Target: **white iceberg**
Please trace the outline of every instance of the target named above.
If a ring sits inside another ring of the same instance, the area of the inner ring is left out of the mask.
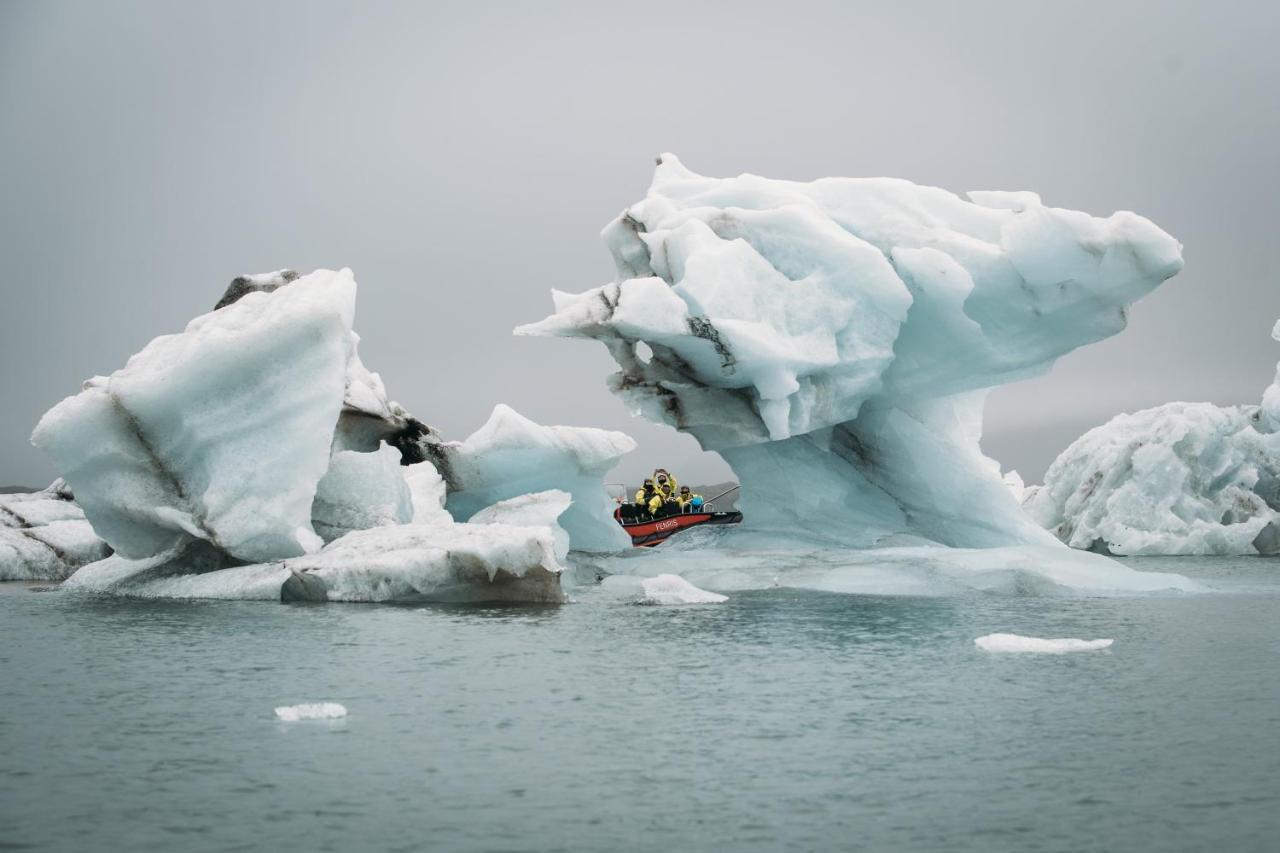
[[[59,403],[40,420],[32,441],[48,453],[99,534],[123,557],[145,559],[194,539],[206,540],[230,556],[249,562],[293,556],[320,549],[322,542],[311,526],[311,511],[317,485],[328,469],[335,428],[347,386],[347,367],[357,342],[351,330],[357,285],[349,271],[319,271],[270,293],[252,291],[233,304],[192,320],[183,333],[156,338],[114,375],[90,379],[82,392]]]
[[[575,550],[608,551],[629,547],[630,539],[612,518],[615,505],[603,485],[604,474],[637,445],[632,438],[620,432],[589,428],[539,425],[504,405],[497,405],[486,423],[463,442],[446,442],[432,446],[433,460],[449,487],[447,507],[457,520],[466,520],[486,506],[524,494],[560,489],[572,496],[572,504],[560,520]]]
[[[599,477],[633,443],[620,433],[539,426],[500,406],[490,424],[467,442],[449,444],[389,399],[380,378],[361,364],[352,325],[357,285],[349,270],[300,276],[288,271],[238,278],[213,312],[193,320],[182,333],[156,339],[110,377],[96,377],[44,416],[32,440],[48,452],[83,502],[80,530],[99,530],[116,554],[100,543],[65,585],[71,589],[144,597],[371,601],[562,600],[559,578],[569,539],[557,520],[575,505],[583,515],[582,531],[613,524],[610,517],[591,518],[595,503],[607,500]],[[460,503],[483,496],[477,524],[457,524],[445,506],[449,485],[437,465],[461,487]],[[564,484],[570,491],[520,497],[539,481]],[[29,532],[14,533],[30,551]]]
[[[1029,515],[1069,546],[1121,555],[1251,555],[1280,553],[1280,385],[1277,381],[1264,393],[1262,406],[1218,406],[1213,404],[1177,402],[1116,417],[1079,438],[1050,465],[1043,486],[1029,488],[1022,504]],[[1280,335],[1280,323],[1272,334]]]
[[[60,479],[42,491],[27,493],[0,494],[0,580],[62,580],[84,564],[103,559],[111,553],[111,549],[95,532],[64,483]]]
[[[761,547],[786,539],[854,548],[935,543],[962,548],[1057,546],[1056,539],[1024,514],[996,464],[978,449],[985,389],[1046,371],[1060,355],[1123,330],[1128,306],[1182,268],[1180,244],[1149,221],[1126,211],[1104,219],[1044,206],[1033,193],[972,193],[971,202],[939,189],[888,179],[822,179],[808,184],[749,176],[705,179],[663,154],[647,197],[627,210],[603,231],[617,267],[617,280],[579,295],[554,292],[555,314],[515,333],[594,338],[604,343],[620,367],[609,386],[638,413],[688,432],[727,460],[742,484],[743,527]]]
[[[1109,639],[1086,640],[1071,638],[1046,639],[1003,633],[996,633],[977,638],[973,641],[978,648],[988,652],[1017,653],[1063,654],[1072,652],[1095,651],[1109,648],[1115,640]]]
[[[319,703],[306,703],[289,706],[281,706],[274,709],[275,716],[281,721],[292,722],[306,720],[326,720],[343,718],[348,715],[347,709],[342,704],[334,702],[321,702]]]

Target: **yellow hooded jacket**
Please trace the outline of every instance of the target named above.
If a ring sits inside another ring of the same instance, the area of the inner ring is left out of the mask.
[[[656,469],[653,478],[656,490],[661,492],[666,499],[675,499],[679,492],[679,487],[676,477],[663,469]],[[660,472],[666,475],[666,484],[659,482],[658,475]]]

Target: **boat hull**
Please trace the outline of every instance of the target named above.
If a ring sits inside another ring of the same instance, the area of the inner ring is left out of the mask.
[[[679,531],[707,524],[734,524],[742,521],[742,512],[709,512],[676,514],[660,518],[628,523],[622,521],[620,512],[615,512],[615,517],[623,529],[631,536],[633,545],[637,547],[654,547]]]

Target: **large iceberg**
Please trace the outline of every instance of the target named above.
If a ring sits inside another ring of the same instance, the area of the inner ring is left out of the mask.
[[[80,393],[61,402],[42,417],[32,441],[48,453],[97,531],[122,558],[146,558],[196,539],[207,541],[231,557],[248,563],[317,551],[323,543],[310,524],[317,485],[328,469],[335,428],[348,385],[346,373],[358,340],[352,331],[356,286],[350,271],[319,271],[272,292],[250,292],[232,304],[194,319],[182,333],[156,338],[112,376],[91,378]]]
[[[1044,485],[1027,489],[1023,505],[1029,515],[1069,546],[1122,555],[1251,555],[1280,553],[1280,368],[1277,380],[1264,392],[1262,406],[1218,406],[1213,404],[1176,402],[1130,414],[1122,414],[1082,435],[1055,460],[1046,473]],[[1280,323],[1272,334],[1280,340]]]
[[[480,438],[452,445],[389,399],[380,378],[360,363],[353,323],[357,283],[349,270],[322,270],[303,277],[287,271],[238,278],[212,312],[193,320],[182,333],[155,339],[112,376],[96,377],[45,415],[33,435],[74,490],[84,512],[77,522],[93,539],[75,543],[89,563],[66,582],[69,588],[142,596],[372,601],[441,600],[560,600],[559,576],[569,537],[559,522],[571,506],[603,501],[602,471],[633,445],[621,433],[540,427],[502,408]],[[463,502],[483,494],[487,503],[466,508],[478,523],[458,524],[445,506],[451,482]],[[32,550],[30,525],[4,537]],[[25,573],[64,576],[69,572],[43,566]],[[560,484],[572,491],[519,496]]]
[[[662,155],[647,197],[623,212],[602,233],[617,266],[617,280],[581,294],[554,292],[555,314],[516,333],[594,338],[604,343],[620,367],[609,386],[638,413],[691,434],[708,450],[719,451],[740,478],[747,532],[762,543],[788,536],[840,546],[937,545],[965,548],[1058,545],[1055,538],[1026,516],[979,444],[985,389],[1045,372],[1059,356],[1124,329],[1130,304],[1182,269],[1181,245],[1151,222],[1127,211],[1104,218],[1045,206],[1034,193],[973,192],[967,201],[947,191],[891,179],[823,179],[806,184],[747,175],[720,180],[694,174],[671,155]]]
[[[59,480],[43,490],[30,493],[0,494],[0,580],[63,580],[82,565],[110,556],[111,550],[96,534],[63,481]]]

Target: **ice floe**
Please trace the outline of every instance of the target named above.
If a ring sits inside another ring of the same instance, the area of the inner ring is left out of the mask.
[[[339,703],[333,702],[321,702],[319,703],[305,703],[288,706],[279,706],[274,709],[275,716],[282,721],[291,722],[307,720],[327,720],[343,718],[349,715],[346,707]]]
[[[1113,643],[1114,639],[1100,639],[1088,640],[1069,638],[1046,639],[1003,633],[995,633],[976,638],[974,642],[978,648],[988,652],[1060,654],[1108,649]]]
[[[642,604],[661,605],[705,604],[722,603],[728,600],[726,596],[698,588],[677,574],[662,574],[652,577],[639,577],[624,575],[613,575],[604,579],[600,585],[608,596],[622,598]]]

